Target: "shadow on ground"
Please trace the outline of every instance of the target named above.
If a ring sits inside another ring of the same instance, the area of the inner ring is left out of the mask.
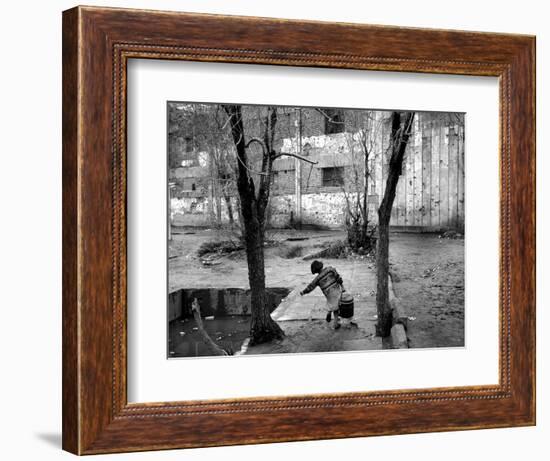
[[[56,448],[57,448],[61,449],[62,445],[62,434],[60,433],[38,433],[37,432],[36,437],[41,440],[47,444]]]

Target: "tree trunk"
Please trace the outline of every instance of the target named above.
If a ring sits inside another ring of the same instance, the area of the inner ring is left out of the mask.
[[[230,227],[234,227],[234,223],[233,208],[231,202],[231,198],[228,194],[224,194],[224,199],[225,199],[228,216]]]
[[[217,224],[221,229],[222,223],[222,204],[221,199],[218,188],[216,188],[216,214]]]
[[[399,112],[392,112],[392,128],[390,141],[392,149],[384,195],[378,211],[378,238],[376,258],[377,272],[377,290],[376,299],[378,320],[376,327],[376,335],[384,337],[389,337],[392,325],[392,315],[388,290],[389,262],[389,224],[398,181],[401,174],[403,160],[410,134],[414,112],[406,112],[404,124],[401,124],[401,116]]]
[[[378,230],[379,236],[377,244],[376,262],[377,268],[377,291],[376,295],[377,313],[376,335],[384,337],[389,336],[392,324],[392,318],[391,307],[389,303],[388,281],[389,269],[389,226],[386,224],[379,223]]]
[[[281,328],[271,317],[267,303],[267,297],[265,288],[264,243],[263,214],[264,210],[258,204],[255,193],[255,188],[253,180],[249,175],[241,107],[236,106],[224,106],[230,118],[231,131],[236,149],[238,161],[238,174],[237,183],[240,200],[242,219],[244,225],[243,230],[247,257],[249,281],[251,293],[251,315],[250,346],[282,338],[284,334]]]
[[[246,247],[249,277],[249,281],[251,292],[251,299],[252,313],[251,311],[250,345],[265,343],[275,339],[279,339],[283,337],[283,333],[280,327],[271,317],[268,307],[265,280],[265,276],[264,253],[263,248],[264,234],[262,230],[254,228],[254,223],[246,222]]]

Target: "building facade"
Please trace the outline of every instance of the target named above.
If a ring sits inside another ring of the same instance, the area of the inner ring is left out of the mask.
[[[269,214],[269,226],[277,228],[293,227],[297,225],[324,227],[334,229],[343,227],[348,208],[366,188],[370,221],[376,222],[377,210],[384,193],[390,150],[391,112],[381,111],[352,111],[329,109],[291,109],[278,118],[277,152],[298,154],[315,163],[311,164],[292,157],[280,157],[274,163]],[[464,179],[464,114],[448,114],[420,112],[415,115],[414,124],[397,189],[391,220],[391,226],[421,231],[463,230],[465,202]],[[176,226],[210,226],[230,221],[229,215],[237,213],[238,205],[234,175],[229,167],[220,174],[220,167],[214,163],[212,152],[191,148],[191,140],[179,137],[169,144],[171,149],[178,149],[179,162],[170,169],[171,194],[170,209],[172,224]],[[369,173],[365,180],[365,167]],[[369,117],[366,121],[357,117]],[[369,161],[365,164],[365,152]]]

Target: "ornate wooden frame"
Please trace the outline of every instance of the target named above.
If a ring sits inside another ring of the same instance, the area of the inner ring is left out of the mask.
[[[63,12],[63,449],[83,454],[284,441],[528,425],[535,424],[535,37],[527,36],[345,24],[86,7],[79,7]],[[131,58],[209,61],[495,76],[500,80],[500,161],[501,169],[500,220],[500,383],[495,386],[458,387],[401,391],[140,404],[126,403],[126,227],[125,215],[126,183],[125,154],[126,62]]]

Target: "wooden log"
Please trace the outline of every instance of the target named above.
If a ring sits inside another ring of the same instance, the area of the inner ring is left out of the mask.
[[[405,329],[402,324],[395,324],[391,329],[390,337],[391,341],[391,347],[394,349],[404,349],[408,348],[408,339],[406,334]]]
[[[394,289],[392,276],[390,271],[388,281],[389,301],[392,313],[392,325],[399,324],[403,325],[406,330],[408,326],[408,317],[402,304],[399,299],[396,295]]]
[[[217,345],[210,337],[206,331],[203,325],[200,310],[200,306],[198,302],[197,298],[194,298],[191,308],[192,312],[200,334],[203,341],[207,346],[213,355],[220,356],[228,356],[229,353]]]

